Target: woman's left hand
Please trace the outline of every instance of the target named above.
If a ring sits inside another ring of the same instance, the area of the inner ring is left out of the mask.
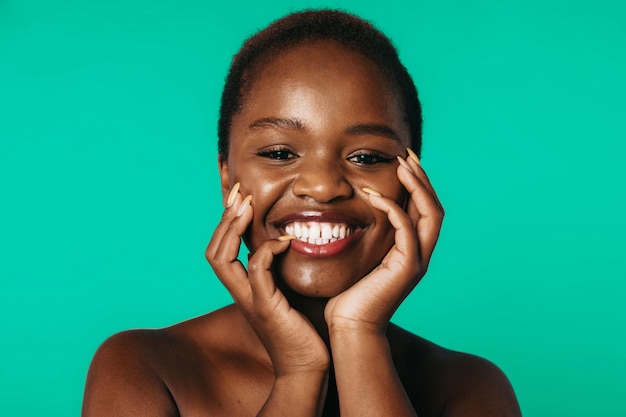
[[[410,156],[403,159],[397,169],[397,177],[409,193],[410,197],[405,211],[391,199],[369,192],[369,200],[374,207],[386,213],[390,223],[395,230],[395,243],[378,266],[353,286],[328,301],[325,310],[325,318],[331,332],[336,329],[373,331],[383,333],[393,314],[400,304],[413,289],[425,274],[440,232],[444,211],[424,171],[416,159]]]

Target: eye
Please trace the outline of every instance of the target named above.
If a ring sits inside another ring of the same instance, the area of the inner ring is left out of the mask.
[[[373,151],[358,151],[354,153],[348,157],[348,161],[355,163],[359,165],[371,165],[381,163],[385,163],[389,162],[393,160],[393,158],[385,154]]]
[[[299,157],[293,151],[286,147],[280,146],[259,150],[257,153],[258,156],[280,161],[281,160],[286,160],[295,158]]]

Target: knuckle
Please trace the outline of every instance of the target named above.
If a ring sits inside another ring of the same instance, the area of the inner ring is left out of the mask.
[[[262,272],[265,269],[259,263],[259,262],[254,261],[250,261],[248,264],[248,269],[249,273],[253,273],[254,274]]]
[[[428,270],[428,264],[424,265],[421,265],[418,267],[415,275],[419,281],[427,272]]]
[[[445,213],[444,212],[442,208],[438,208],[434,214],[433,213],[433,218],[439,223],[441,224],[444,218]]]
[[[230,218],[229,212],[230,211],[226,210],[222,212],[221,218],[221,222],[227,222]]]
[[[220,256],[213,256],[215,257],[207,258],[209,263],[213,269],[219,270],[226,266],[228,262],[227,261],[226,259]]]
[[[264,320],[270,320],[277,316],[278,306],[278,301],[271,299],[264,299],[262,300],[254,299],[253,302],[254,309],[258,317]]]
[[[411,277],[418,277],[422,275],[422,271],[423,267],[419,259],[419,255],[415,253],[415,256],[411,257],[402,263],[402,269]]]
[[[210,246],[206,248],[205,253],[205,257],[210,264],[211,262],[211,261],[214,256],[214,251]]]
[[[419,261],[419,257],[416,256],[414,262],[412,262],[411,267],[411,272],[412,272],[414,276],[418,276],[418,277],[424,274],[425,270],[425,266]]]

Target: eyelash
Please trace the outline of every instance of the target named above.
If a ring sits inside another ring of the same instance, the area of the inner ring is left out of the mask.
[[[268,149],[262,150],[257,152],[257,155],[268,158],[274,160],[280,161],[292,159],[299,157],[293,151],[286,147],[280,146],[276,146],[278,147],[273,147]]]
[[[379,163],[387,163],[393,160],[393,158],[381,153],[373,151],[367,150],[369,151],[362,151],[351,156],[347,159],[351,162],[353,162],[359,165],[373,165]]]
[[[393,160],[393,158],[381,153],[369,150],[365,150],[354,154],[348,157],[347,160],[358,165],[372,165],[380,163],[387,163]],[[284,161],[300,157],[290,149],[282,146],[278,146],[256,152],[258,153],[256,155],[278,161]]]

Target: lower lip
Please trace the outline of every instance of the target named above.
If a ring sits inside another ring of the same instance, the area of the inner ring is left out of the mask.
[[[348,248],[363,231],[359,229],[346,238],[325,244],[317,245],[295,239],[291,241],[290,249],[300,254],[310,257],[322,258],[325,257],[331,257],[339,254]]]

